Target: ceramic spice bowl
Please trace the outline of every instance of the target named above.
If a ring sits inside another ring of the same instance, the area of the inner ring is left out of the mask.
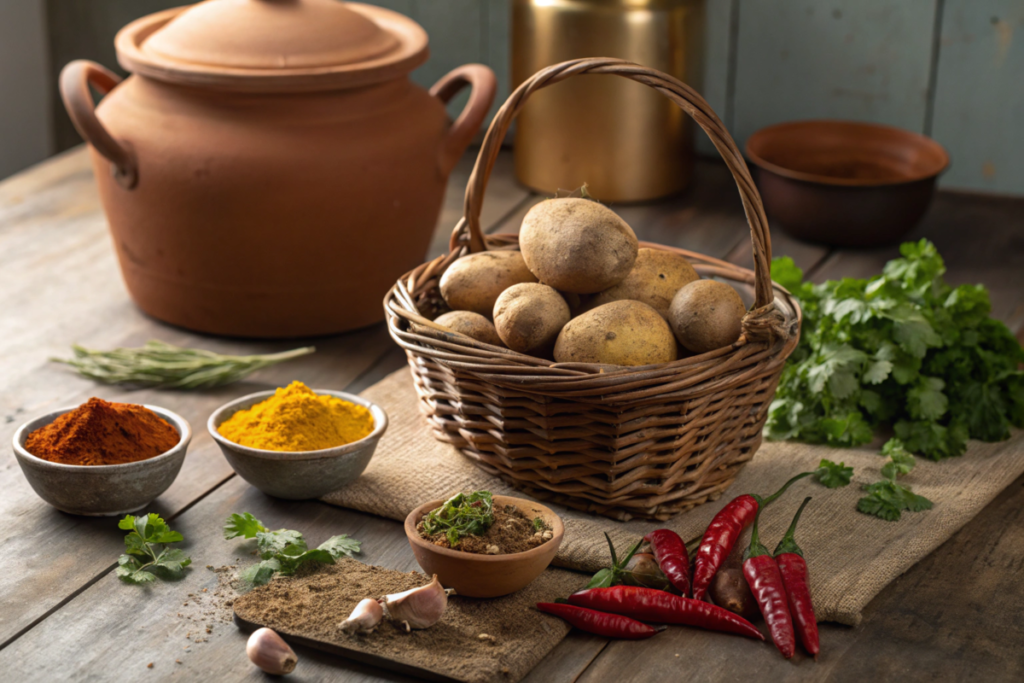
[[[461,596],[479,598],[491,598],[510,594],[523,588],[536,578],[550,565],[556,554],[564,535],[564,526],[560,518],[550,509],[532,500],[494,495],[493,502],[494,507],[513,505],[529,518],[540,517],[553,532],[553,537],[541,545],[524,552],[499,555],[486,555],[463,552],[434,545],[420,536],[416,527],[425,515],[443,504],[443,499],[426,503],[413,510],[406,518],[404,528],[416,560],[427,575],[436,574],[444,588],[453,588]]]
[[[374,422],[373,431],[363,439],[344,445],[320,450],[292,452],[264,450],[240,445],[219,434],[218,427],[237,411],[249,408],[275,395],[274,389],[244,396],[217,409],[210,417],[207,424],[208,430],[237,474],[264,493],[281,499],[300,500],[317,498],[356,480],[367,467],[388,424],[387,415],[381,407],[356,395],[335,391],[315,389],[315,394],[332,396],[370,409]]]
[[[170,424],[180,434],[180,440],[172,449],[158,456],[130,463],[107,465],[74,465],[51,462],[31,454],[23,447],[28,435],[78,407],[67,407],[27,422],[18,429],[13,438],[14,453],[27,480],[38,495],[51,506],[71,514],[90,516],[118,516],[142,509],[169,488],[180,471],[192,434],[190,425],[184,418],[168,410],[150,405],[144,406]]]
[[[810,120],[784,123],[762,129],[751,135],[746,144],[745,154],[755,168],[755,176],[768,217],[778,222],[785,231],[798,239],[841,247],[865,247],[880,246],[897,242],[921,220],[933,197],[937,178],[949,166],[949,156],[940,144],[922,135],[890,126],[858,122],[829,120]]]

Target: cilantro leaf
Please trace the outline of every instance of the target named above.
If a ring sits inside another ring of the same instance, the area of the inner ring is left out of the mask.
[[[815,479],[828,488],[838,488],[846,486],[850,483],[853,472],[853,467],[846,467],[842,461],[838,464],[826,459],[822,459],[814,476]]]
[[[120,529],[129,531],[124,540],[127,551],[119,557],[115,575],[127,583],[141,584],[155,581],[158,573],[165,578],[176,578],[182,575],[185,567],[191,564],[191,559],[183,550],[165,548],[166,544],[183,541],[183,537],[179,532],[171,531],[165,521],[156,513],[137,516],[128,515],[117,523]]]
[[[252,514],[245,512],[240,515],[236,513],[229,516],[224,527],[224,533],[225,539],[230,539],[238,537],[242,537],[248,539],[255,538],[258,532],[268,531],[259,520],[255,518]]]
[[[268,559],[278,554],[299,554],[307,550],[307,545],[302,535],[299,531],[281,529],[283,530],[258,532],[256,536],[258,552],[263,559]]]
[[[889,478],[879,482],[863,486],[868,495],[858,501],[857,508],[860,512],[872,515],[888,521],[898,521],[903,511],[916,512],[933,508],[932,502],[925,497],[912,493],[909,487],[902,486]]]
[[[332,537],[320,545],[318,549],[328,551],[335,560],[343,556],[352,557],[356,554],[361,552],[361,542],[351,538],[345,534]]]
[[[275,573],[281,570],[281,563],[275,559],[268,559],[252,565],[241,572],[239,578],[244,582],[255,586],[259,586],[268,583]]]
[[[942,392],[946,382],[936,377],[921,376],[915,386],[909,389],[907,393],[907,409],[914,419],[935,421],[947,412],[948,400]]]
[[[803,272],[800,268],[796,266],[792,258],[784,256],[772,260],[770,271],[772,280],[788,290],[792,291],[798,289],[803,281]]]

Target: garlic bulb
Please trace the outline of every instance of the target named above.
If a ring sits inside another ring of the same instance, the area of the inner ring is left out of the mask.
[[[297,656],[284,640],[274,631],[268,628],[260,628],[252,633],[247,644],[246,651],[250,660],[265,672],[274,675],[284,675],[290,673],[295,669],[297,662]]]
[[[383,618],[383,609],[378,601],[368,598],[360,601],[346,620],[339,625],[340,630],[345,634],[362,633],[370,633],[379,625]]]
[[[426,585],[399,593],[385,596],[382,600],[387,614],[390,619],[404,626],[407,630],[428,628],[438,621],[443,614],[447,604],[447,596],[454,593],[453,589],[444,589],[434,574],[431,582]]]

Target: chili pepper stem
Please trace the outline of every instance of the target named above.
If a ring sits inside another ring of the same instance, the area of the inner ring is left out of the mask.
[[[794,553],[802,557],[803,553],[795,541],[795,532],[797,524],[805,508],[812,498],[806,497],[798,509],[789,527],[777,546],[774,552],[775,557],[783,553]]]

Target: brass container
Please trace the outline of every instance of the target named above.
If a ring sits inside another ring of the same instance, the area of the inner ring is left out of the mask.
[[[515,170],[520,183],[548,195],[587,184],[591,195],[604,202],[634,202],[654,199],[682,191],[690,181],[693,163],[693,131],[689,117],[661,94],[641,84],[608,74],[570,79],[534,94],[517,120],[515,143]],[[516,86],[542,68],[573,58],[605,56],[627,60],[671,74],[698,89],[704,25],[704,0],[513,0],[512,77]]]

